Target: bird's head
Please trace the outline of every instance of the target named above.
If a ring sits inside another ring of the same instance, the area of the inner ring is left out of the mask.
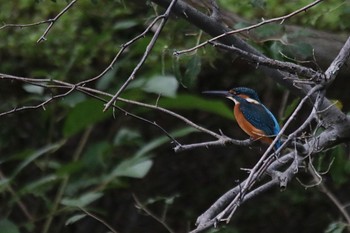
[[[244,99],[249,102],[251,103],[260,104],[260,100],[256,92],[252,89],[245,87],[236,87],[238,88],[233,88],[228,91],[206,91],[202,92],[205,94],[209,94],[221,96],[225,97],[232,100],[236,103],[240,103],[240,99]]]

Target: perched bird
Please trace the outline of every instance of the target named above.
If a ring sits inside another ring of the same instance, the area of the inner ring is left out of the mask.
[[[251,138],[255,140],[259,140],[265,143],[271,144],[273,140],[280,130],[279,124],[274,116],[261,102],[256,92],[252,89],[244,87],[238,87],[232,89],[228,91],[206,91],[202,93],[223,96],[235,102],[234,111],[234,115],[238,124],[243,131],[248,134]],[[278,149],[282,143],[278,140],[274,146],[274,149]]]

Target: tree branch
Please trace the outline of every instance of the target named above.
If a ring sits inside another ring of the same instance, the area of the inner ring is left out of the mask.
[[[263,26],[263,25],[271,23],[280,21],[280,24],[283,24],[285,20],[286,20],[302,12],[304,12],[318,4],[324,0],[317,0],[295,11],[284,16],[274,18],[262,21],[253,25],[238,29],[230,31],[226,31],[226,32],[214,37],[191,48],[180,51],[176,51],[175,54],[178,55],[185,53],[192,52],[195,50],[208,44],[224,37],[242,32],[250,31],[250,30]]]
[[[119,89],[109,102],[105,105],[105,107],[102,111],[106,111],[118,97],[120,94],[129,84],[135,77],[135,76],[138,71],[142,66],[146,60],[148,56],[152,50],[158,38],[160,33],[164,26],[171,12],[174,5],[176,4],[177,0],[172,0],[169,5],[166,11],[161,17],[161,21],[157,29],[147,47],[141,59],[134,69],[130,76],[129,77]]]
[[[344,45],[336,57],[328,68],[325,73],[325,80],[328,86],[329,85],[334,81],[334,80],[341,69],[349,58],[350,54],[350,37],[348,37],[348,38]]]
[[[236,47],[232,46],[228,46],[224,44],[215,42],[208,42],[211,44],[215,47],[221,48],[237,54],[239,55],[243,58],[258,65],[263,65],[268,67],[277,69],[288,72],[293,75],[295,74],[314,80],[322,79],[324,76],[324,74],[320,72],[316,71],[311,68],[306,67],[302,66],[289,62],[283,62],[265,57],[256,55],[245,51]]]

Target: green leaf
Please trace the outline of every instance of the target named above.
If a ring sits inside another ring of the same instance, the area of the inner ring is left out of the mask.
[[[330,224],[325,231],[325,233],[340,233],[344,232],[345,228],[346,230],[347,224],[346,224],[342,222],[334,222]]]
[[[90,99],[76,105],[73,109],[68,115],[63,127],[63,135],[67,138],[94,124],[103,120],[111,116],[111,111],[103,112],[103,104],[99,101],[94,99]]]
[[[293,112],[297,106],[300,100],[301,99],[297,98],[295,99],[286,107],[282,118],[281,121],[282,122],[290,116]]]
[[[103,196],[103,193],[97,192],[90,192],[82,195],[78,198],[74,199],[66,198],[62,199],[61,204],[66,206],[75,207],[84,207],[88,205],[97,200]]]
[[[37,180],[31,182],[27,185],[25,186],[19,191],[21,195],[28,193],[32,193],[37,194],[42,189],[44,189],[45,190],[50,188],[49,184],[52,183],[53,183],[58,180],[58,177],[56,175],[52,175],[52,174],[43,177]]]
[[[286,55],[295,59],[302,60],[306,60],[312,57],[313,55],[313,48],[310,44],[303,42],[297,42],[290,45],[282,45],[283,51],[282,49],[283,54],[287,54]]]
[[[99,90],[104,90],[108,89],[108,88],[113,80],[116,78],[116,74],[118,70],[118,66],[116,65],[114,65],[113,69],[110,70],[99,79],[96,84],[96,88]]]
[[[139,157],[143,156],[147,154],[152,150],[159,147],[167,142],[171,141],[170,140],[169,137],[165,136],[161,136],[147,143],[136,152],[136,156]],[[171,134],[173,138],[182,137],[189,134],[193,132],[197,132],[197,130],[191,127],[186,127],[184,128],[183,128],[174,132],[170,132],[170,136]]]
[[[228,119],[233,120],[233,113],[231,109],[225,104],[225,100],[215,100],[209,99],[209,97],[206,99],[201,98],[196,96],[183,94],[184,95],[177,95],[177,97],[173,99],[167,98],[160,98],[159,103],[158,101],[159,106],[161,106],[165,108],[183,110],[198,110],[202,111],[209,112],[219,115]]]
[[[199,72],[200,74],[201,68],[201,59],[199,55],[196,54],[192,56],[183,58],[177,57],[176,56],[173,60],[172,68],[176,78],[184,87],[188,88],[192,88],[196,83]],[[185,70],[184,74],[182,74],[181,69],[182,66],[184,66]]]
[[[153,161],[145,157],[133,157],[133,158],[125,160],[122,162],[114,169],[109,177],[110,180],[113,177],[122,177],[120,176],[135,178],[143,178],[148,172],[152,166],[153,165]]]
[[[189,88],[193,88],[195,86],[197,79],[199,72],[200,74],[201,68],[201,60],[200,56],[196,54],[197,55],[192,56],[188,63],[187,64],[186,70],[182,82],[185,86]]]
[[[132,129],[126,128],[123,128],[119,129],[113,141],[113,145],[117,146],[132,145],[137,145],[142,142],[142,138],[140,132]]]
[[[27,156],[17,167],[14,171],[11,176],[11,180],[12,179],[17,175],[27,166],[32,162],[41,156],[46,154],[47,153],[51,153],[55,151],[61,147],[65,142],[66,141],[62,141],[52,144],[50,144],[42,148],[35,151]]]
[[[147,81],[144,85],[142,89],[147,92],[159,94],[163,96],[171,97],[175,97],[178,86],[178,82],[174,76],[155,76],[148,80]]]
[[[0,225],[1,233],[20,233],[19,229],[14,223],[7,219],[4,219],[0,220]]]
[[[24,90],[29,93],[34,94],[40,94],[40,95],[44,93],[44,89],[43,87],[29,84],[24,84],[23,87]]]
[[[283,36],[284,33],[283,28],[284,26],[280,24],[266,24],[254,30],[254,31],[260,40],[264,40],[265,41],[270,40],[274,40]]]
[[[66,226],[72,224],[73,224],[78,221],[87,216],[86,214],[76,214],[78,215],[74,215],[69,218],[65,223]]]
[[[75,92],[65,97],[64,98],[61,102],[64,105],[68,106],[72,108],[76,106],[77,104],[82,102],[86,100],[86,96],[84,94],[77,92]]]
[[[132,19],[127,19],[129,20],[119,20],[114,24],[113,28],[116,30],[121,30],[128,29],[137,25],[138,25],[138,22],[136,20]]]
[[[253,7],[264,9],[265,9],[266,5],[266,1],[264,0],[250,0],[250,4],[251,3]]]
[[[10,182],[10,179],[8,178],[2,178],[0,181],[0,193],[2,193],[7,187]]]
[[[335,185],[339,187],[347,183],[349,179],[350,171],[350,162],[346,154],[345,148],[341,146],[337,146],[332,149],[331,153],[334,158],[332,166],[330,172],[330,174]]]

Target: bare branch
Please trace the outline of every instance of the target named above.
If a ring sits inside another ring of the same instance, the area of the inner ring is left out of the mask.
[[[135,76],[138,71],[142,66],[146,60],[148,56],[152,50],[158,38],[160,33],[164,26],[167,20],[174,5],[176,4],[177,0],[172,0],[166,11],[161,17],[161,21],[151,40],[146,48],[146,49],[141,59],[134,69],[130,76],[129,77],[119,89],[109,102],[105,105],[105,107],[102,111],[106,111],[116,100],[120,94],[129,84],[135,77]]]
[[[72,0],[56,17],[47,21],[49,24],[48,26],[42,35],[37,41],[37,43],[38,43],[42,42],[46,40],[46,37],[49,32],[57,20],[71,8],[77,1],[78,0]]]
[[[135,194],[133,194],[133,197],[136,203],[137,207],[138,208],[142,210],[158,222],[162,225],[163,225],[166,230],[170,233],[175,233],[175,231],[170,228],[165,222],[165,221],[158,217],[153,213],[144,205],[141,203]]]
[[[117,233],[118,232],[105,221],[102,219],[91,213],[85,209],[81,207],[77,207],[87,215],[101,223],[113,233]]]
[[[286,20],[302,12],[304,12],[318,4],[324,0],[317,0],[295,11],[284,16],[274,18],[266,20],[264,20],[256,24],[246,27],[226,32],[211,39],[201,43],[189,49],[174,52],[175,55],[180,55],[186,53],[192,52],[197,49],[206,45],[209,43],[213,42],[226,36],[236,34],[242,32],[249,31],[253,29],[257,28],[263,25],[275,22],[279,22],[280,20],[280,24],[283,24],[285,20]]]
[[[340,51],[337,56],[333,61],[326,71],[325,74],[325,80],[327,84],[328,85],[329,85],[333,82],[340,70],[344,65],[349,58],[350,56],[350,37],[349,37]]]
[[[125,50],[127,48],[131,45],[133,44],[140,39],[145,37],[145,36],[152,28],[157,22],[163,18],[164,18],[164,15],[159,15],[161,16],[157,16],[148,26],[143,32],[136,36],[132,39],[126,43],[122,44],[119,51],[110,64],[105,70],[98,75],[92,78],[82,81],[76,84],[80,86],[85,84],[91,82],[95,81],[104,76],[108,71],[113,69],[113,67],[116,63],[118,59]]]
[[[291,74],[297,74],[301,76],[315,80],[322,79],[324,76],[324,74],[316,71],[311,68],[306,67],[302,66],[289,62],[283,62],[266,57],[260,56],[247,52],[232,45],[233,46],[228,46],[224,44],[215,42],[208,42],[211,44],[215,47],[218,47],[238,54],[249,61],[256,63],[258,65],[264,65],[268,67],[275,68],[284,71],[288,72]]]
[[[46,40],[46,37],[49,32],[58,19],[70,9],[77,1],[78,0],[72,0],[55,18],[27,24],[4,24],[4,25],[0,27],[0,30],[7,28],[13,27],[17,28],[21,28],[30,27],[36,26],[44,24],[49,24],[45,31],[37,41],[37,43],[39,43]]]
[[[224,146],[229,144],[233,144],[243,146],[248,146],[255,142],[250,139],[242,140],[238,140],[232,139],[228,137],[224,136],[223,136],[217,140],[213,141],[197,143],[185,145],[177,145],[174,149],[175,152],[181,152],[186,150],[190,150],[200,148],[204,148],[202,147],[208,148],[214,146]]]

